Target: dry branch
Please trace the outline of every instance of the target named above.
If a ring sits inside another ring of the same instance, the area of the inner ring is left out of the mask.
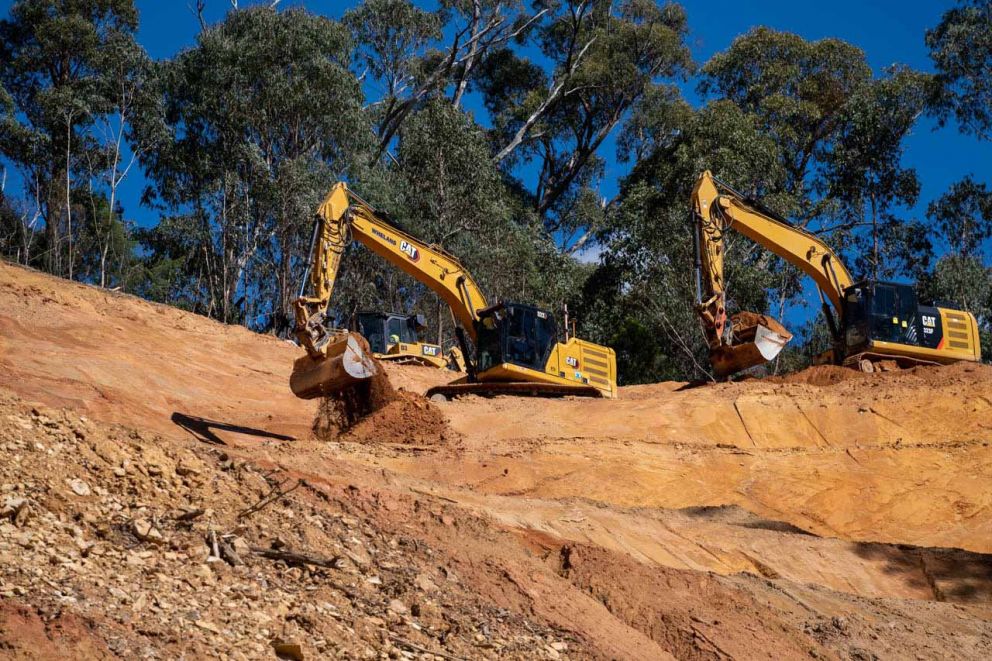
[[[304,484],[304,480],[297,480],[296,484],[287,489],[281,488],[290,481],[287,480],[272,487],[272,489],[255,504],[236,515],[239,521],[263,509],[269,505],[292,492]]]

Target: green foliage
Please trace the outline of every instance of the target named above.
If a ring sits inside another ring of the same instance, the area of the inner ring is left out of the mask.
[[[510,168],[517,163],[535,161],[540,167],[540,177],[534,190],[534,205],[551,230],[574,230],[567,222],[573,206],[601,172],[596,153],[606,138],[644,98],[656,114],[663,98],[674,103],[674,92],[657,81],[683,79],[693,66],[685,40],[687,33],[686,15],[680,5],[633,0],[617,3],[596,0],[551,3],[549,17],[536,31],[535,38],[545,58],[553,63],[550,73],[521,56],[502,50],[488,59],[478,82],[495,125],[494,135],[500,145],[496,158]]]
[[[574,296],[583,271],[573,260],[559,253],[534,212],[508,189],[491,159],[485,132],[467,115],[442,98],[429,101],[409,118],[399,136],[398,166],[388,169],[380,167],[362,171],[355,186],[362,196],[389,213],[395,222],[412,234],[459,257],[492,301],[502,300],[522,301],[557,310]],[[454,340],[449,311],[426,287],[391,269],[383,269],[382,262],[359,247],[350,251],[335,293],[336,317],[343,322],[358,309],[380,309],[420,312],[428,319],[429,335],[445,343]]]
[[[441,37],[442,15],[417,8],[410,0],[368,0],[344,15],[343,23],[352,33],[355,43],[359,45],[356,55],[358,65],[386,86],[385,103],[394,102],[417,74],[419,60],[424,46]]]
[[[0,22],[0,60],[6,64],[0,69],[0,84],[5,89],[0,104],[16,111],[16,117],[8,113],[0,126],[0,152],[26,174],[44,222],[46,242],[45,266],[51,272],[72,277],[74,260],[72,237],[77,228],[73,227],[71,196],[74,174],[84,167],[85,158],[99,145],[85,132],[107,107],[106,93],[110,76],[104,55],[109,49],[123,45],[136,48],[133,39],[137,24],[137,12],[131,0],[19,0],[10,7],[10,17]]]
[[[161,80],[164,107],[159,121],[146,121],[140,131],[155,147],[145,161],[155,187],[151,193],[169,208],[183,212],[174,217],[197,242],[189,248],[198,255],[186,282],[177,283],[176,299],[202,294],[205,311],[225,321],[285,329],[309,240],[313,211],[335,177],[340,177],[367,146],[370,129],[361,108],[362,96],[358,82],[347,68],[351,53],[348,34],[340,24],[296,9],[284,12],[255,8],[231,12],[223,23],[200,34],[197,45],[162,67]]]
[[[926,43],[938,72],[937,79],[939,86],[934,100],[939,120],[943,123],[953,116],[962,129],[985,139],[992,138],[992,21],[992,3],[987,0],[959,0],[954,7],[945,12],[939,24],[926,33]]]
[[[786,211],[810,217],[814,214],[812,202],[806,195],[808,175],[815,162],[828,152],[837,136],[848,101],[872,77],[862,49],[837,39],[809,41],[797,35],[759,27],[736,39],[728,50],[713,57],[702,69],[705,76],[699,87],[701,92],[730,100],[744,111],[759,118],[761,129],[774,140],[780,151],[783,166],[788,174],[787,191],[796,197],[795,208]]]
[[[901,67],[890,70],[885,77],[862,84],[849,98],[842,112],[843,117],[833,149],[824,159],[826,163],[826,195],[836,201],[840,212],[849,221],[841,228],[852,237],[848,251],[854,258],[851,265],[857,272],[869,274],[873,279],[890,279],[897,274],[926,268],[930,257],[930,244],[916,240],[925,234],[920,225],[900,217],[899,209],[915,205],[921,185],[914,169],[902,167],[904,140],[925,108],[932,78],[926,75]]]
[[[955,253],[967,256],[975,255],[984,241],[992,237],[992,193],[985,184],[977,182],[969,176],[954,184],[944,195],[929,206],[927,214],[941,232]]]

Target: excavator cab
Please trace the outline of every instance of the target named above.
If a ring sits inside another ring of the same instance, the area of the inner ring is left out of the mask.
[[[479,312],[476,370],[483,372],[502,364],[510,364],[532,370],[544,371],[551,353],[557,342],[557,327],[553,316],[549,312],[527,305],[512,303],[503,303]]]
[[[977,345],[977,341],[971,342],[967,319],[963,313],[920,304],[914,286],[902,283],[861,281],[846,289],[843,301],[843,323],[841,340],[844,346],[843,355],[851,356],[865,352],[885,352],[888,347],[900,346],[902,354],[912,353],[914,347],[930,350],[957,349],[972,350],[972,344]],[[944,321],[945,315],[949,326],[949,338],[944,337]],[[955,340],[958,346],[950,345],[948,339]],[[923,361],[931,358],[920,356]]]
[[[426,329],[426,321],[422,315],[375,312],[362,312],[356,316],[354,328],[366,339],[375,358],[382,360],[404,364],[413,364],[459,371],[460,366],[456,357],[445,356],[440,345],[420,341],[420,333]]]
[[[404,315],[393,313],[371,312],[362,312],[357,315],[357,330],[366,338],[372,351],[377,354],[386,354],[401,344],[415,344],[419,342],[419,331],[424,328],[426,324],[422,315]]]

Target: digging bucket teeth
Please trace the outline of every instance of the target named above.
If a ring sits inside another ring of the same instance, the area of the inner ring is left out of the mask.
[[[710,361],[716,375],[723,377],[773,360],[794,336],[775,319],[759,314],[744,312],[732,317],[733,333],[733,343],[711,350]]]
[[[376,375],[379,369],[367,342],[362,336],[356,333],[343,333],[329,340],[321,349],[322,355],[316,359],[308,355],[296,360],[290,380],[290,387],[296,396],[305,399],[311,399],[336,394]]]

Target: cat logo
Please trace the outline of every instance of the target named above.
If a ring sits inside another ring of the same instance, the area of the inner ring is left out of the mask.
[[[437,357],[440,352],[440,347],[435,345],[422,345],[422,351],[423,355],[433,357]]]
[[[922,322],[923,326],[930,328],[936,328],[936,317],[928,315],[922,315]]]
[[[400,244],[400,250],[408,256],[411,261],[415,262],[419,260],[419,250],[415,246],[404,240]]]
[[[566,358],[566,364],[578,370],[579,364],[578,359],[570,356]]]

